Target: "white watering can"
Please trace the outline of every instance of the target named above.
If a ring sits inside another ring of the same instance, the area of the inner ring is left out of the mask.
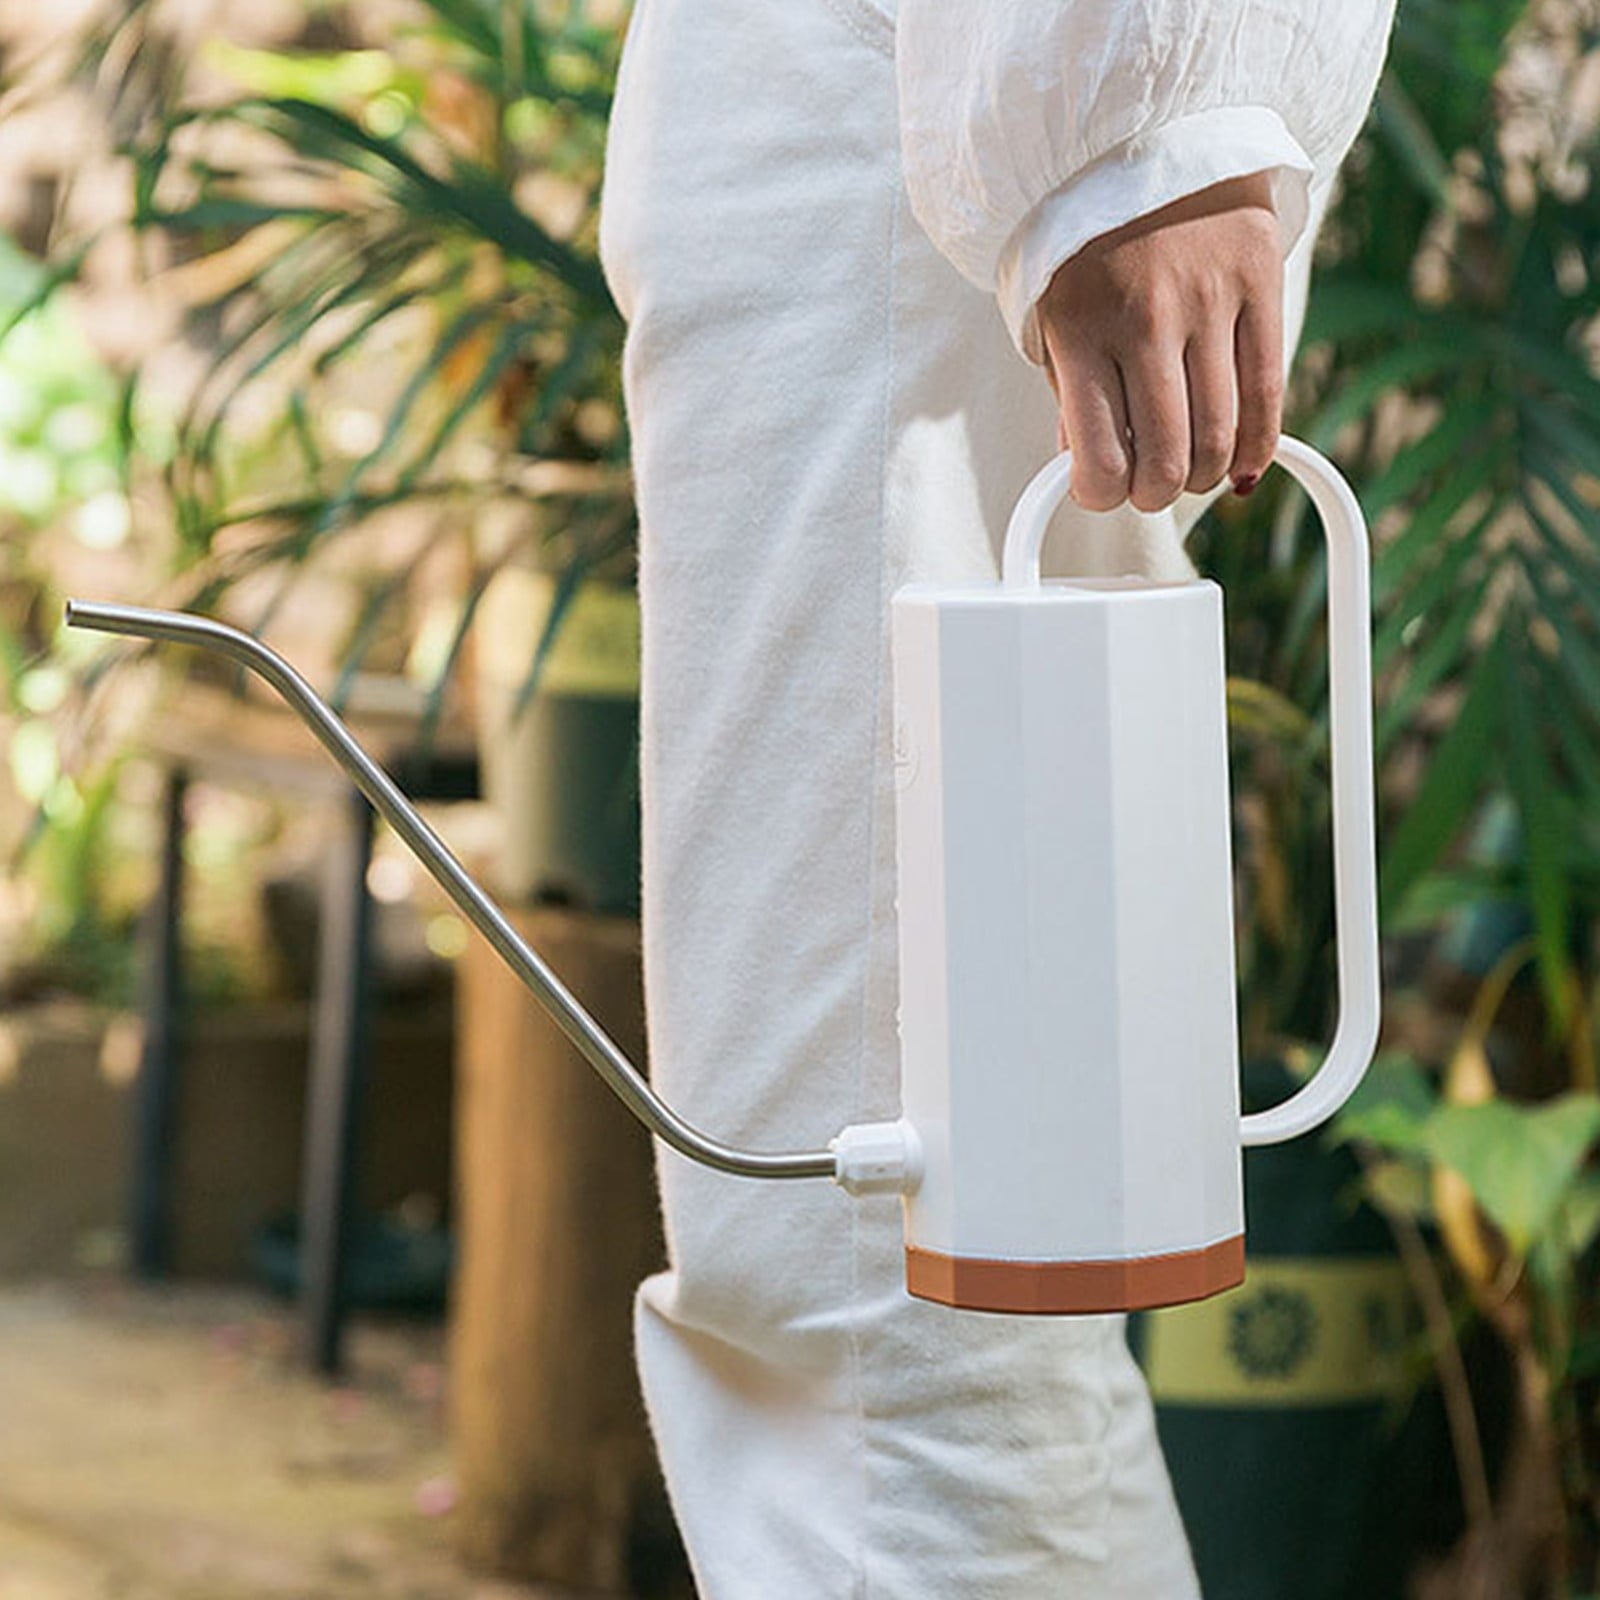
[[[1244,1269],[1241,1145],[1281,1142],[1325,1122],[1360,1083],[1376,1044],[1379,1015],[1367,536],[1359,505],[1344,478],[1310,446],[1283,436],[1274,457],[1308,489],[1327,534],[1339,1023],[1326,1061],[1287,1102],[1240,1117],[1221,591],[1212,581],[1039,580],[1045,529],[1070,486],[1071,456],[1055,457],[1024,491],[1009,522],[1000,584],[908,585],[892,599],[903,1114],[896,1122],[847,1126],[826,1149],[775,1154],[734,1149],[697,1130],[660,1098],[295,669],[260,641],[228,625],[189,614],[69,600],[68,625],[206,647],[252,668],[281,693],[635,1117],[680,1154],[738,1177],[832,1179],[852,1193],[903,1196],[908,1292],[956,1307],[1018,1313],[1095,1313],[1193,1301],[1240,1283]]]

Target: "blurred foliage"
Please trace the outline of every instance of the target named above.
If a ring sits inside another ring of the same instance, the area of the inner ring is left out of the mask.
[[[1591,5],[1402,0],[1386,76],[1323,236],[1287,426],[1336,456],[1352,479],[1374,530],[1382,885],[1393,1031],[1424,1015],[1415,1048],[1385,1058],[1339,1126],[1364,1151],[1370,1194],[1398,1226],[1435,1243],[1419,1291],[1445,1309],[1429,1330],[1441,1377],[1465,1381],[1454,1343],[1460,1318],[1481,1314],[1502,1340],[1519,1379],[1516,1440],[1496,1495],[1486,1480],[1470,1394],[1451,1410],[1470,1532],[1443,1594],[1566,1595],[1600,1590],[1600,1177],[1596,1177],[1595,932],[1600,900],[1600,405],[1594,320],[1600,297],[1600,197],[1594,186],[1600,23]],[[1206,536],[1205,563],[1227,586],[1237,795],[1245,876],[1241,979],[1249,1043],[1319,1040],[1330,1032],[1334,1011],[1322,535],[1294,490],[1268,506],[1222,513]]]
[[[39,293],[50,282],[49,273],[0,237],[0,440],[0,516],[9,534],[49,525],[70,511],[78,537],[92,548],[117,543],[126,528],[127,508],[120,495],[123,461],[117,384],[75,325],[64,304]],[[11,567],[28,543],[25,538],[6,540],[7,562]]]
[[[375,513],[412,502],[457,511],[465,528],[494,499],[545,506],[518,536],[479,548],[450,625],[416,644],[431,674],[421,738],[432,738],[481,597],[497,572],[536,539],[558,585],[543,634],[532,639],[518,708],[529,703],[552,642],[584,577],[630,573],[634,523],[620,388],[621,326],[597,264],[597,195],[620,26],[590,19],[581,1],[426,0],[390,15],[378,48],[363,35],[360,6],[309,9],[292,46],[249,50],[218,36],[189,49],[183,8],[166,0],[109,0],[73,48],[63,82],[88,92],[129,178],[127,224],[167,299],[181,304],[184,343],[203,354],[203,371],[169,423],[141,365],[113,375],[85,349],[63,296],[114,222],[84,238],[57,226],[48,263],[0,260],[0,518],[14,496],[31,534],[65,527],[87,544],[127,537],[129,458],[161,474],[144,519],[161,523],[162,603],[214,612],[244,579],[263,601],[242,623],[263,632],[308,564]],[[43,721],[23,724],[13,750],[28,752],[18,791],[37,808],[23,848],[42,914],[33,930],[36,960],[68,985],[126,993],[127,930],[101,904],[110,811],[78,794]],[[49,544],[24,536],[10,542],[10,577],[28,626],[1,636],[14,702],[32,697],[42,718],[59,709],[70,678],[86,688],[117,658],[57,629],[60,594]],[[340,706],[415,573],[410,553],[368,573],[329,698]]]
[[[119,755],[95,767],[73,769],[64,749],[63,711],[93,644],[60,630],[61,574],[122,551],[131,534],[130,479],[135,440],[129,409],[131,392],[91,347],[57,288],[57,275],[21,254],[0,235],[0,571],[0,711],[6,731],[6,772],[11,792],[28,810],[19,836],[12,843],[5,877],[29,911],[7,954],[0,990],[9,1002],[47,993],[86,995],[107,1006],[132,1007],[137,997],[135,922],[144,894],[148,844],[125,803],[125,762]],[[189,991],[207,1004],[236,999],[259,988],[226,942],[190,925],[188,955]],[[170,431],[148,416],[137,433],[137,451],[144,465],[159,467],[171,450]],[[218,830],[201,825],[206,845],[222,843]]]
[[[50,297],[51,274],[0,239],[0,477],[0,691],[9,728],[7,760],[12,788],[34,810],[16,854],[28,860],[35,905],[20,958],[33,966],[29,981],[126,1002],[133,986],[128,912],[108,890],[109,809],[120,772],[115,763],[86,778],[64,772],[54,715],[68,693],[68,666],[40,646],[50,631],[38,614],[52,592],[47,531],[92,550],[114,547],[127,535],[119,386],[86,342],[60,299]]]
[[[1598,290],[1571,275],[1600,245],[1600,201],[1587,184],[1593,132],[1549,169],[1502,155],[1495,69],[1521,5],[1444,5],[1407,0],[1371,127],[1348,165],[1311,298],[1289,426],[1336,455],[1353,480],[1375,532],[1376,667],[1380,675],[1379,746],[1388,805],[1382,863],[1385,921],[1392,930],[1431,926],[1452,909],[1513,901],[1533,914],[1551,1019],[1565,1028],[1579,1005],[1600,876],[1600,558],[1595,539],[1600,484],[1600,391],[1586,344]],[[1231,667],[1244,684],[1238,720],[1248,792],[1269,795],[1278,874],[1325,901],[1289,923],[1264,882],[1248,991],[1270,997],[1254,1022],[1261,1032],[1316,1038],[1329,1024],[1327,860],[1323,719],[1293,709],[1321,705],[1325,684],[1321,536],[1297,491],[1282,498],[1260,539],[1215,536],[1237,519],[1219,518],[1206,545],[1206,564],[1225,581],[1234,618]],[[1490,863],[1460,849],[1498,796],[1516,820],[1514,849]]]
[[[168,481],[181,565],[196,575],[183,603],[206,610],[245,573],[277,567],[284,579],[252,626],[263,629],[301,566],[366,514],[410,500],[447,500],[469,508],[491,497],[542,492],[528,470],[541,462],[592,467],[552,491],[561,508],[551,559],[563,578],[552,634],[580,577],[631,552],[633,521],[620,390],[621,325],[597,263],[598,187],[620,28],[590,20],[580,0],[548,6],[492,0],[418,0],[415,24],[397,29],[380,50],[359,45],[264,51],[213,42],[202,59],[232,87],[192,97],[181,54],[164,34],[163,0],[126,0],[116,24],[91,38],[80,70],[116,108],[134,178],[133,226],[184,261],[190,327],[210,344],[210,369],[181,416]],[[472,575],[432,685],[429,730],[485,586],[513,550],[492,551]],[[339,704],[383,616],[411,575],[404,562],[373,585],[346,651]],[[335,9],[319,17],[324,34],[356,16]],[[389,394],[380,406],[369,399],[385,372]]]

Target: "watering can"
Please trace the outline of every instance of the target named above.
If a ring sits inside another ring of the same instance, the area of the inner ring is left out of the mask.
[[[735,1177],[833,1180],[853,1194],[902,1197],[908,1292],[958,1308],[1009,1313],[1100,1313],[1195,1301],[1243,1280],[1242,1146],[1282,1141],[1320,1125],[1361,1081],[1376,1043],[1379,1013],[1367,536],[1359,505],[1344,478],[1310,446],[1283,436],[1274,456],[1308,490],[1327,535],[1333,803],[1339,1020],[1326,1060],[1288,1100],[1264,1112],[1240,1116],[1221,591],[1212,581],[1040,580],[1040,550],[1051,517],[1070,489],[1071,454],[1054,457],[1023,492],[1008,525],[999,583],[906,585],[892,598],[902,1114],[896,1121],[849,1125],[824,1149],[779,1152],[739,1150],[703,1132],[665,1103],[295,669],[260,640],[215,620],[184,613],[69,600],[68,625],[208,648],[254,670],[283,696],[632,1114],[675,1152]]]

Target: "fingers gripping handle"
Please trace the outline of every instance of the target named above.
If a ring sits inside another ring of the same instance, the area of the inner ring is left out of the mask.
[[[1280,1106],[1242,1117],[1242,1139],[1248,1145],[1279,1142],[1311,1130],[1336,1112],[1362,1080],[1377,1041],[1380,1007],[1371,701],[1370,585],[1367,531],[1359,505],[1346,480],[1322,455],[1299,440],[1281,435],[1274,458],[1306,488],[1320,516],[1327,541],[1335,891],[1339,1019],[1331,1049],[1319,1069],[1304,1086]],[[1002,583],[1012,590],[1039,586],[1041,549],[1053,514],[1070,490],[1071,453],[1062,452],[1038,473],[1019,498],[1007,531],[1002,558]]]

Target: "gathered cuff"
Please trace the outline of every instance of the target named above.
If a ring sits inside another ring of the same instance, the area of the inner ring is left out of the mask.
[[[1100,157],[1045,197],[1015,230],[999,258],[996,287],[1000,310],[1016,346],[1029,361],[1042,365],[1046,358],[1037,320],[1037,304],[1059,267],[1093,239],[1218,182],[1262,171],[1270,171],[1272,196],[1285,258],[1298,240],[1307,222],[1313,163],[1276,111],[1263,106],[1230,106],[1194,113],[1132,137]]]

